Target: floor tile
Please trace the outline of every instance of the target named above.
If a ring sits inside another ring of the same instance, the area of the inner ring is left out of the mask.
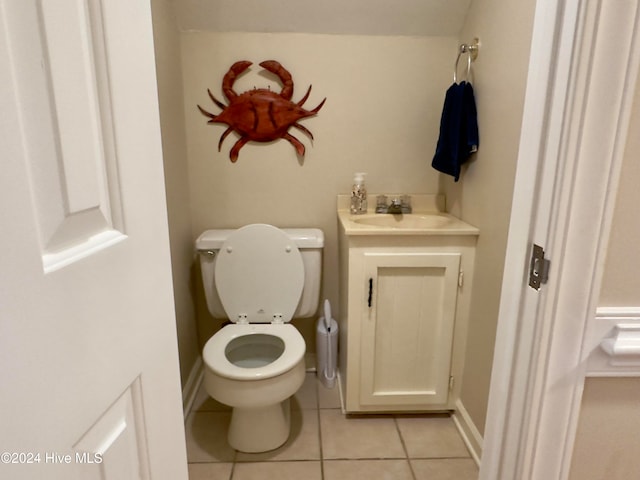
[[[413,459],[411,464],[417,480],[477,480],[478,476],[478,467],[472,459]]]
[[[469,453],[457,430],[452,419],[448,416],[432,415],[434,416],[398,416],[396,420],[408,454],[409,458],[436,458],[459,457],[469,457]]]
[[[231,415],[230,412],[194,412],[189,415],[185,426],[186,434],[187,456],[189,462],[228,462],[234,460],[236,452],[228,445],[227,438],[227,433]]]
[[[317,391],[315,378],[315,374],[310,372],[305,375],[305,381],[301,387],[294,395],[291,402],[292,409],[317,409],[318,407]]]
[[[362,478],[369,480],[477,480],[478,468],[471,458],[451,418],[444,415],[376,415],[346,416],[341,413],[338,384],[332,389],[326,388],[314,373],[308,373],[302,386],[292,400],[292,429],[290,438],[283,446],[270,452],[251,454],[237,452],[227,444],[227,436],[232,409],[210,398],[202,386],[199,390],[185,425],[190,480],[261,480],[274,478],[285,480],[358,480]]]
[[[339,410],[327,409],[320,411],[322,444],[323,458],[328,459],[389,458],[405,458],[406,456],[393,418],[385,416],[345,417]]]
[[[320,460],[320,454],[319,429],[318,423],[317,410],[292,410],[291,415],[291,433],[289,438],[283,446],[269,452],[248,454],[248,453],[238,452],[236,460],[243,462],[252,461],[250,462],[270,460]]]
[[[199,388],[193,403],[191,411],[230,411],[231,407],[221,403],[214,399],[208,394],[204,388],[204,383]]]
[[[292,462],[269,462],[247,463],[239,463],[235,465],[233,476],[233,480],[265,480],[269,479],[286,480],[321,480],[322,477],[320,461],[294,461]]]
[[[188,465],[189,480],[230,480],[233,466],[233,463],[192,463]]]
[[[318,400],[319,408],[324,409],[337,409],[341,408],[340,394],[339,389],[338,383],[337,379],[334,388],[328,388],[324,386],[320,380],[316,378],[317,387],[318,395]]]
[[[324,480],[358,480],[362,479],[371,480],[413,480],[412,473],[408,461],[403,459],[396,460],[331,460],[323,462]]]

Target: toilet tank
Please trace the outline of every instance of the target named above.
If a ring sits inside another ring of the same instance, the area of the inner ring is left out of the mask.
[[[311,317],[316,313],[319,303],[321,284],[322,258],[322,250],[324,243],[324,235],[320,229],[310,228],[283,228],[282,230],[292,238],[300,252],[303,260],[305,276],[303,289],[298,306],[294,314],[294,318],[306,318]],[[216,288],[214,274],[216,256],[220,248],[229,235],[236,230],[226,229],[213,229],[204,231],[196,240],[195,245],[199,255],[204,291],[209,312],[216,318],[227,318]]]

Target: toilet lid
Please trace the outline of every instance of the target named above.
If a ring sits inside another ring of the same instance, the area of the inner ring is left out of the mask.
[[[283,231],[273,226],[264,224],[253,224],[241,228],[230,234],[221,247],[215,263],[215,279],[220,300],[231,322],[250,323],[289,322],[294,314],[302,293],[304,278],[304,267],[301,255],[293,240]]]

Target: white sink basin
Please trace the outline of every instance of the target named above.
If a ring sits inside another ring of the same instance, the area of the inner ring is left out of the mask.
[[[350,195],[338,195],[337,212],[340,227],[347,236],[373,237],[380,236],[387,238],[400,236],[399,241],[405,241],[409,237],[434,236],[476,236],[480,233],[477,228],[448,213],[444,213],[444,199],[441,195],[418,194],[410,196],[413,209],[413,213],[407,214],[385,214],[372,212],[360,215],[350,213]],[[396,197],[396,194],[387,194],[388,197]]]
[[[452,223],[455,220],[448,216],[435,214],[378,214],[374,215],[364,215],[360,217],[352,217],[351,220],[355,223],[363,225],[397,229],[425,229],[440,228]]]

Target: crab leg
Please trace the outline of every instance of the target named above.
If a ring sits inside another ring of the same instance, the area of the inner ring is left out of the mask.
[[[300,130],[306,134],[313,140],[314,138],[312,133],[307,128],[302,125],[298,123],[294,123],[292,126],[299,129]]]
[[[311,109],[311,113],[316,113],[321,109],[324,104],[326,100],[326,97],[317,107],[312,110]]]
[[[235,143],[230,152],[230,158],[231,162],[235,163],[237,161],[239,154],[240,149],[247,143],[250,139],[246,137],[242,137]]]
[[[223,92],[230,101],[238,96],[233,89],[233,85],[237,77],[245,71],[252,63],[248,61],[238,61],[232,65],[227,73],[223,78],[222,87]]]
[[[208,94],[211,100],[219,107],[224,110],[226,107],[226,106],[215,98],[209,89],[207,89]]]
[[[297,106],[302,106],[309,96],[312,88],[312,85],[310,85],[306,93],[303,97],[297,104]]]
[[[297,152],[300,156],[304,156],[305,152],[305,146],[297,139],[291,135],[287,133],[282,137],[285,139],[289,141],[295,148]]]
[[[268,60],[260,63],[259,65],[279,77],[283,84],[283,88],[280,94],[281,97],[287,100],[291,100],[293,93],[293,89],[294,85],[293,83],[291,74],[278,62],[274,60]]]
[[[224,140],[233,130],[233,129],[234,128],[230,127],[226,129],[221,136],[219,140],[218,149],[219,153],[221,151],[221,147]]]
[[[205,110],[201,107],[198,104],[197,107],[200,111],[201,113],[210,118],[210,120],[206,123],[214,123],[214,122],[217,117],[217,115],[215,115]]]

